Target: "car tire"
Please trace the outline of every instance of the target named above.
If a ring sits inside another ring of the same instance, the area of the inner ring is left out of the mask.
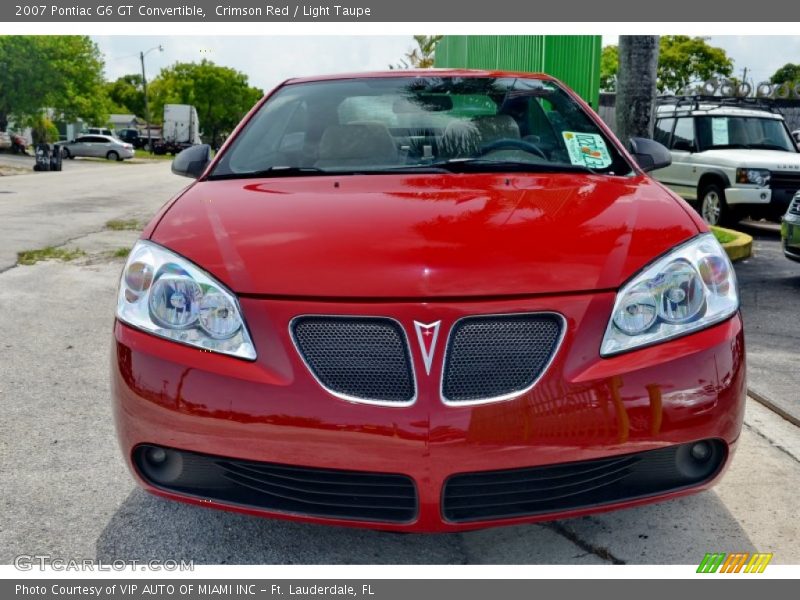
[[[737,212],[730,208],[727,203],[724,190],[722,186],[716,183],[711,183],[704,186],[701,190],[699,196],[699,205],[698,210],[704,221],[710,225],[719,226],[725,226],[732,225],[738,222],[741,217],[737,216]]]
[[[118,161],[122,160],[119,155],[116,151],[109,151],[105,157],[109,160],[113,160]]]
[[[69,151],[70,150],[64,147],[61,151],[62,153],[62,158],[66,158],[71,160],[74,159],[74,155],[73,157]]]

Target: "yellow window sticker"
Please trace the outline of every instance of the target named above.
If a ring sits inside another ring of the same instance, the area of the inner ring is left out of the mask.
[[[606,143],[600,135],[591,133],[564,131],[562,135],[568,151],[571,163],[575,165],[583,166],[591,168],[604,168],[609,166],[612,162]]]

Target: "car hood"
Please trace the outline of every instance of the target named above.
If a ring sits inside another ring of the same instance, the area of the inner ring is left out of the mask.
[[[330,298],[373,298],[488,297],[614,289],[655,257],[699,232],[682,201],[645,176],[611,177],[569,173],[534,175],[459,174],[447,175],[366,175],[208,181],[195,183],[165,212],[150,238],[184,256],[240,294]]]
[[[800,175],[800,153],[773,150],[757,149],[721,149],[717,150],[709,150],[696,155],[703,158],[702,162],[708,160],[712,163],[724,166],[747,168],[762,168],[774,171],[795,171]]]

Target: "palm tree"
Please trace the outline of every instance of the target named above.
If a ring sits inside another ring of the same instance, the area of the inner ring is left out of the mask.
[[[631,137],[652,137],[653,129],[654,104],[656,95],[657,71],[659,48],[659,36],[619,36],[619,70],[617,76],[616,119],[616,134],[624,143]]]
[[[398,65],[389,65],[390,69],[426,68],[434,67],[435,46],[442,39],[443,35],[435,35],[431,36],[421,35],[412,36],[418,46],[405,54],[405,59],[402,59]]]

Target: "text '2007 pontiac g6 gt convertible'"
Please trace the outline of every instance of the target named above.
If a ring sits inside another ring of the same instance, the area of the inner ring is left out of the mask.
[[[736,279],[726,254],[691,207],[645,173],[669,164],[669,152],[652,140],[633,138],[628,152],[584,102],[558,81],[544,75],[487,71],[431,70],[342,75],[288,80],[255,106],[213,160],[207,146],[194,146],[176,157],[172,170],[196,180],[161,209],[131,252],[120,281],[114,333],[113,399],[120,446],[139,485],[162,497],[255,515],[400,531],[453,531],[581,515],[672,498],[711,487],[729,464],[742,424],[745,395],[744,343]]]

